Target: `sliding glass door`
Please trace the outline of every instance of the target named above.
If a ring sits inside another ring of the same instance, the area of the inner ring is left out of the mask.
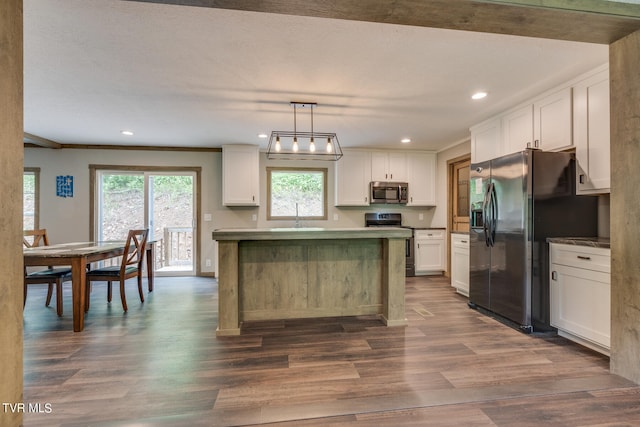
[[[196,172],[129,171],[111,170],[99,170],[96,174],[96,240],[124,240],[129,229],[149,228],[149,241],[153,242],[155,251],[154,270],[159,275],[195,275],[195,190]]]

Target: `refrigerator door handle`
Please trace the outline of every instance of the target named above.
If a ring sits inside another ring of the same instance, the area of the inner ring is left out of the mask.
[[[490,201],[489,199],[490,189],[490,185],[485,192],[482,207],[482,216],[483,230],[485,241],[487,247],[491,246],[489,238],[489,229],[488,231],[489,224],[487,211],[487,207]]]
[[[490,195],[490,208],[491,212],[490,229],[490,236],[491,246],[494,246],[495,242],[495,237],[496,233],[498,212],[498,207],[497,196],[494,183],[492,183],[490,187],[491,194]]]

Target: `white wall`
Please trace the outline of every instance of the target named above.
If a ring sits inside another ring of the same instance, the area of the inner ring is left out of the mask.
[[[261,207],[226,207],[222,205],[222,155],[218,152],[156,151],[76,149],[65,149],[25,148],[24,167],[40,167],[40,226],[47,229],[53,243],[88,240],[90,235],[89,224],[90,209],[89,202],[89,164],[114,165],[191,167],[202,167],[201,215],[212,214],[212,221],[208,223],[199,218],[201,244],[200,267],[203,274],[215,273],[216,248],[210,236],[213,229],[234,227],[253,228],[293,226],[293,221],[266,221],[266,166],[277,166],[324,167],[328,169],[328,221],[303,221],[303,226],[326,227],[360,227],[364,225],[364,212],[400,212],[403,216],[403,225],[424,228],[435,226],[444,227],[446,223],[446,159],[442,167],[442,156],[438,154],[437,189],[437,203],[444,203],[442,207],[413,207],[382,205],[363,207],[334,207],[334,162],[314,161],[271,161],[266,159],[266,154],[262,153],[260,158],[261,196]],[[55,196],[55,178],[59,175],[74,175],[74,198],[64,198]],[[437,213],[444,218],[435,223],[433,215]],[[205,259],[213,260],[212,267],[206,267]],[[452,149],[444,153],[458,152]],[[256,222],[251,218],[256,214]]]
[[[89,164],[113,165],[201,167],[202,191],[201,201],[203,214],[214,212],[219,199],[220,191],[219,187],[220,173],[216,166],[220,161],[220,153],[206,152],[152,151],[76,149],[64,149],[24,148],[24,167],[40,167],[40,227],[46,228],[52,243],[79,241],[87,241],[90,235],[89,224],[90,211],[89,198]],[[214,227],[213,222],[203,222],[200,217],[201,260],[214,258],[215,253],[211,233]],[[69,198],[57,197],[55,193],[56,187],[55,178],[59,175],[70,175],[74,177],[74,196]],[[211,274],[214,267],[206,267],[201,261],[201,272]]]

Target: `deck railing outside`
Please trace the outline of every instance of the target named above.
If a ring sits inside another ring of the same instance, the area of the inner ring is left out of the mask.
[[[154,240],[155,250],[154,264],[153,265],[154,271],[164,270],[165,271],[191,269],[193,265],[193,227],[165,227],[161,238]],[[104,266],[120,265],[121,261],[121,257],[104,260]]]

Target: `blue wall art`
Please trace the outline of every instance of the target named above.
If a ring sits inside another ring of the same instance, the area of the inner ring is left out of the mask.
[[[59,197],[73,197],[73,176],[68,175],[64,176],[56,176],[56,195]]]

